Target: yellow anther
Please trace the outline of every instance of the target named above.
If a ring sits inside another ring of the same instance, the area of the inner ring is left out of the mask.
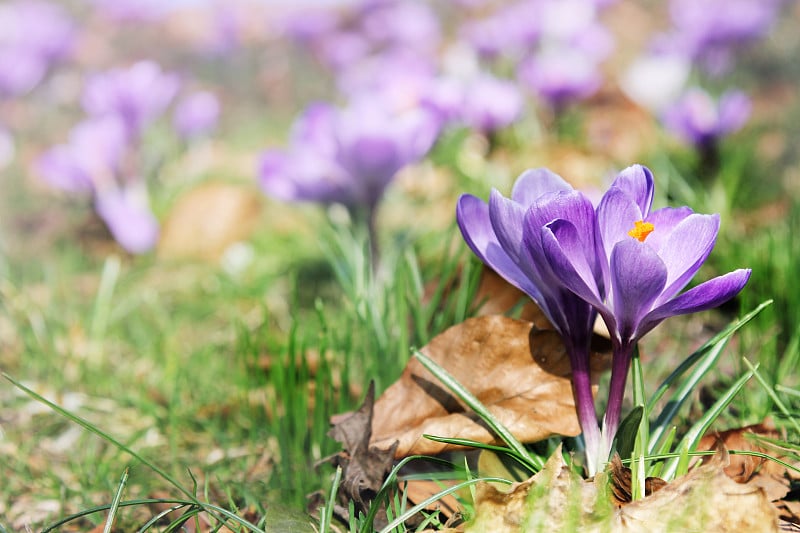
[[[652,223],[646,222],[640,220],[635,222],[634,228],[629,231],[628,235],[640,241],[640,242],[644,242],[647,237],[650,233],[654,231],[655,227]]]

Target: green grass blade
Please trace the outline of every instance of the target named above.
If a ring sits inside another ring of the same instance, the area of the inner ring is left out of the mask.
[[[527,449],[516,439],[510,431],[497,421],[485,406],[456,380],[442,367],[419,351],[415,350],[414,355],[430,372],[463,401],[471,409],[518,455],[525,460],[533,471],[541,470],[545,462],[540,458],[529,453]]]
[[[773,303],[771,299],[762,303],[753,310],[737,321],[730,324],[711,339],[705,343],[680,364],[661,384],[650,399],[648,403],[648,412],[652,412],[655,405],[672,385],[676,381],[693,365],[721,342],[727,339],[742,327],[753,319],[767,307]]]
[[[717,343],[709,350],[692,371],[679,385],[655,421],[650,436],[650,444],[647,451],[652,454],[656,447],[680,409],[696,388],[699,383],[717,363],[728,341],[727,337]]]
[[[111,533],[113,525],[121,500],[122,494],[126,485],[130,469],[126,468],[123,473],[118,487],[115,493],[110,507],[109,512],[103,531],[103,533]]]
[[[505,454],[513,458],[524,467],[530,467],[525,458],[520,456],[516,451],[510,448],[483,443],[469,439],[442,437],[427,434],[423,434],[423,437],[434,441],[459,446],[485,450]]]
[[[398,516],[382,529],[380,533],[389,533],[395,528],[401,525],[408,519],[424,509],[429,505],[442,498],[448,495],[470,486],[479,482],[501,483],[511,485],[512,482],[501,478],[487,477],[485,478],[475,478],[467,480],[448,488],[426,499],[402,513]]]
[[[800,435],[800,424],[777,395],[773,388],[766,380],[757,369],[747,358],[743,358],[744,363],[756,378],[756,379],[778,408],[780,410],[793,426],[796,432]]]
[[[744,386],[753,375],[753,371],[748,371],[735,382],[708,410],[689,430],[683,438],[678,449],[694,450],[702,436],[710,426]],[[667,480],[673,479],[678,471],[678,461],[672,460],[665,467],[662,477]]]
[[[163,479],[189,498],[192,503],[205,509],[211,509],[210,514],[219,521],[224,522],[226,518],[237,522],[254,533],[262,533],[262,531],[240,517],[228,511],[208,503],[201,502],[191,492],[186,489],[175,479],[165,471],[110,435],[106,433],[84,419],[68,411],[45,398],[16,380],[3,371],[1,375],[15,386],[36,400],[44,404],[57,413],[110,443],[147,466]],[[215,512],[222,516],[214,515]]]
[[[334,505],[340,482],[341,482],[342,470],[341,466],[337,466],[332,485],[329,494],[328,502],[321,510],[320,516],[319,533],[327,533],[331,527],[333,514]]]

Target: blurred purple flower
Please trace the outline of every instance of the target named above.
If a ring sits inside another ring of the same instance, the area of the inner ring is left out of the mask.
[[[666,128],[687,142],[699,147],[710,146],[724,136],[737,131],[745,124],[749,116],[751,108],[751,103],[748,97],[742,91],[726,91],[716,103],[711,95],[699,88],[691,88],[681,98],[670,107],[665,110],[662,120]]]
[[[90,193],[115,183],[127,145],[125,128],[120,119],[114,116],[106,116],[97,118],[91,118],[80,123],[71,130],[68,143],[52,148],[40,156],[36,163],[37,171],[49,185],[65,191]]]
[[[161,0],[88,0],[93,6],[107,17],[116,21],[125,22],[145,22],[158,20],[167,13],[169,5]]]
[[[523,107],[523,98],[518,87],[515,83],[485,74],[470,80],[466,83],[462,115],[463,120],[471,127],[483,133],[489,133],[505,127],[516,121],[520,117]]]
[[[93,75],[87,80],[82,99],[83,106],[86,112],[95,116],[114,114],[122,119],[132,140],[138,139],[146,126],[163,114],[179,90],[180,82],[176,74],[163,72],[157,63],[150,61],[141,61],[125,69],[114,69]]]
[[[503,7],[487,17],[467,22],[463,24],[460,30],[460,36],[465,42],[470,43],[481,56],[490,59],[501,57],[516,59],[528,51],[536,44],[541,32],[541,26],[539,22],[540,7],[537,1],[521,0]]]
[[[337,109],[321,104],[310,107],[294,125],[289,148],[285,150],[269,150],[262,155],[259,171],[260,182],[266,193],[281,200],[329,203],[341,203],[352,209],[364,209],[373,212],[386,187],[401,168],[422,158],[434,142],[438,131],[438,124],[431,114],[420,109],[397,112],[388,111],[380,100],[360,100],[343,109]]]
[[[337,72],[345,71],[370,58],[397,51],[433,56],[441,39],[438,17],[426,3],[406,0],[373,0],[348,3],[344,5],[315,7],[300,6],[284,21],[284,30],[288,36],[306,48],[326,66]]]
[[[0,5],[0,93],[0,97],[27,93],[42,81],[48,70],[54,63],[66,57],[71,50],[75,35],[75,28],[72,21],[61,7],[51,3],[37,0],[18,0]]]
[[[525,60],[519,65],[518,76],[522,83],[529,88],[539,97],[556,110],[561,109],[573,102],[585,99],[593,95],[601,87],[602,79],[597,61],[591,57],[573,48],[560,47],[544,50]]]
[[[605,194],[596,209],[603,277],[598,283],[598,266],[587,259],[585,232],[574,226],[556,220],[548,225],[548,231],[543,237],[543,249],[546,260],[561,283],[595,308],[602,317],[610,333],[614,352],[608,404],[603,426],[604,445],[609,449],[618,427],[628,370],[637,341],[667,317],[706,310],[718,306],[736,295],[749,280],[750,269],[740,269],[707,281],[679,295],[705,261],[714,246],[719,229],[719,215],[694,214],[689,207],[665,208],[650,212],[654,191],[653,176],[647,168],[635,165],[622,171]]]
[[[751,43],[763,37],[771,28],[777,19],[784,0],[670,0],[670,13],[675,30],[665,37],[665,42],[674,49],[679,50],[698,60],[712,73],[718,74],[729,69],[733,60],[732,53],[734,49]]]
[[[531,297],[539,306],[562,337],[571,361],[577,410],[586,443],[589,474],[593,475],[600,465],[600,435],[591,387],[589,367],[590,343],[596,312],[589,303],[569,290],[560,280],[559,275],[547,261],[544,250],[553,226],[572,228],[581,244],[583,273],[592,279],[592,283],[602,293],[604,284],[599,238],[593,204],[581,193],[576,191],[559,176],[546,169],[528,170],[517,179],[510,199],[503,197],[497,190],[492,190],[488,204],[472,195],[462,195],[457,204],[457,222],[467,244],[480,259],[508,281]]]
[[[218,99],[213,93],[206,91],[199,91],[184,97],[176,106],[173,116],[173,126],[183,139],[188,140],[207,135],[217,127],[220,111],[220,105]]]
[[[110,188],[99,191],[95,197],[95,208],[98,214],[106,224],[115,240],[130,253],[141,254],[150,250],[156,245],[159,235],[159,223],[148,206],[146,190],[138,190],[134,185],[121,188]]]
[[[144,182],[139,177],[126,174],[125,163],[130,147],[125,126],[120,118],[113,114],[89,119],[76,125],[70,133],[69,143],[52,148],[40,156],[35,164],[37,171],[48,184],[56,188],[72,193],[84,194],[93,198],[95,209],[119,244],[131,253],[144,253],[154,246],[158,237],[158,223],[148,207]]]

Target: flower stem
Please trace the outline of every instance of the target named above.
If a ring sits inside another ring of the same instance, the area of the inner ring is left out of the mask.
[[[583,433],[586,452],[588,476],[593,476],[599,467],[598,460],[600,452],[600,430],[597,422],[597,418],[592,391],[588,350],[577,350],[573,349],[569,351],[572,370],[573,388],[579,422]]]
[[[624,397],[628,373],[635,345],[632,343],[619,343],[614,342],[611,377],[608,396],[608,402],[603,424],[603,432],[607,439],[609,444],[612,442],[620,423],[622,403]]]

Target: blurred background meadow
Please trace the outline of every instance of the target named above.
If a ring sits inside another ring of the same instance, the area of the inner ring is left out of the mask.
[[[455,201],[465,191],[485,199],[493,187],[506,194],[521,171],[546,166],[592,197],[599,197],[618,171],[634,163],[646,164],[655,174],[658,205],[684,205],[723,217],[719,240],[700,278],[742,267],[753,268],[752,280],[738,298],[717,311],[671,320],[641,346],[648,379],[655,382],[727,322],[770,298],[775,301],[738,335],[714,375],[695,392],[686,418],[704,410],[742,371],[742,355],[756,363],[787,404],[798,407],[800,347],[800,239],[800,101],[800,5],[790,0],[454,0],[437,2],[421,0],[5,0],[0,5],[0,371],[120,442],[195,494],[239,514],[260,528],[304,531],[307,495],[330,487],[332,468],[318,463],[341,448],[327,434],[330,416],[357,407],[372,379],[379,393],[398,377],[414,348],[478,311],[481,269],[455,226]],[[3,380],[0,384],[0,531],[37,530],[111,500],[127,467],[126,500],[182,497],[175,486],[120,448]],[[752,383],[716,424],[722,429],[781,418],[764,388]],[[154,502],[122,509],[115,530],[134,531],[164,509]],[[68,520],[62,531],[103,530],[104,512]]]

